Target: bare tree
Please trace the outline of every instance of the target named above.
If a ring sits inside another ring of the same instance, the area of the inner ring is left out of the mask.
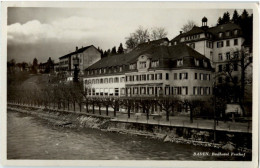
[[[203,102],[201,100],[197,99],[185,99],[184,98],[183,103],[190,111],[190,122],[193,123],[193,115],[195,108],[200,107],[201,107]]]
[[[185,25],[184,23],[183,27],[180,29],[185,33],[189,31],[195,26],[196,26],[196,23],[194,21],[190,20],[188,20],[188,21]]]
[[[130,118],[130,114],[131,110],[134,106],[134,100],[132,98],[128,97],[124,98],[122,101],[122,105],[126,107],[127,109],[128,114],[128,118]]]
[[[166,120],[169,121],[169,116],[171,111],[174,112],[174,107],[179,103],[179,99],[177,97],[173,97],[167,96],[169,97],[164,97],[158,98],[157,103],[162,107],[162,111],[163,109],[166,113]]]
[[[166,38],[166,37],[168,33],[165,29],[166,28],[160,27],[154,27],[156,28],[152,28],[152,30],[151,35],[150,35],[152,40],[157,40],[162,38]]]
[[[226,86],[233,90],[233,94],[230,95],[232,95],[236,98],[237,98],[243,113],[243,116],[245,116],[244,101],[245,94],[246,90],[245,87],[248,82],[250,84],[252,81],[252,74],[245,75],[247,74],[248,69],[252,63],[252,58],[249,51],[245,51],[245,49],[241,49],[233,52],[234,53],[230,60],[227,62],[222,72],[218,74],[219,76],[223,75],[227,77],[231,82],[231,86],[228,82]],[[240,80],[237,75],[235,75],[235,71],[238,71],[240,76]]]
[[[138,45],[138,44],[146,42],[150,38],[150,34],[148,29],[146,28],[141,27],[143,26],[139,26],[139,28],[133,33],[131,33],[129,37],[126,37],[126,44],[127,48],[132,49]]]

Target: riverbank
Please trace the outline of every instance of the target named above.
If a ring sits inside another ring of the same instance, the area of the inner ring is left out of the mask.
[[[236,152],[242,152],[246,153],[251,154],[251,149],[252,137],[251,133],[232,132],[220,131],[215,131],[216,140],[213,144],[214,135],[214,131],[195,128],[187,128],[181,127],[160,125],[156,124],[137,123],[128,122],[114,121],[112,117],[105,116],[101,116],[87,113],[66,111],[54,109],[47,109],[36,107],[25,106],[10,104],[8,104],[8,109],[14,111],[15,111],[38,117],[47,120],[55,126],[64,127],[78,127],[85,128],[83,127],[99,129],[103,131],[115,132],[115,133],[136,135],[159,140],[161,141],[185,144],[188,144],[196,146],[201,146]]]

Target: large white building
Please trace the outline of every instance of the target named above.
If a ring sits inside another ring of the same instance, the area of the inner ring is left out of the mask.
[[[189,31],[185,33],[180,32],[180,34],[170,41],[173,45],[180,44],[180,43],[185,44],[191,47],[197,51],[211,60],[211,63],[214,68],[216,73],[215,82],[219,84],[226,82],[230,82],[229,76],[225,75],[223,71],[229,71],[230,65],[230,61],[239,60],[243,51],[248,50],[248,47],[252,47],[247,45],[246,44],[244,36],[243,38],[243,33],[239,25],[230,22],[230,23],[219,25],[212,27],[207,27],[207,19],[205,16],[202,20],[202,26],[200,27],[195,26]],[[232,75],[235,81],[240,80],[240,68],[237,64],[233,64],[232,71]],[[250,59],[252,58],[252,53]]]

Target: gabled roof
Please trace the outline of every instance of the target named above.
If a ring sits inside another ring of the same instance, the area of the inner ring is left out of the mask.
[[[241,27],[239,25],[230,22],[225,24],[219,25],[212,27],[203,26],[201,27],[194,26],[191,30],[185,33],[180,34],[176,36],[176,37],[171,40],[171,42],[176,41],[180,41],[181,38],[187,36],[199,34],[204,33],[211,33],[217,40],[218,36],[218,33],[223,32],[235,30],[241,30]]]
[[[133,51],[129,53],[111,56],[110,56],[103,58],[96,63],[87,68],[88,69],[96,69],[115,66],[126,65],[136,62],[140,55],[146,55],[153,60],[160,60],[158,59],[172,60],[172,61],[184,58],[185,57],[196,58],[201,60],[205,60],[209,61],[209,59],[199,53],[188,46],[184,44],[179,44],[177,45],[171,46],[167,46],[159,45],[161,46],[151,45],[146,47],[138,50],[133,50]]]
[[[84,51],[93,46],[94,47],[93,45],[89,45],[91,46],[82,47],[84,48],[79,48],[77,51],[73,52],[72,52],[61,57],[58,58],[60,59],[64,59],[62,58],[70,57],[72,55],[84,52]]]

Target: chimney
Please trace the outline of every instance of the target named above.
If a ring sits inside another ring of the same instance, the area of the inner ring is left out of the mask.
[[[78,48],[76,45],[76,50],[77,52]]]
[[[180,31],[180,34],[182,34],[182,31]]]

